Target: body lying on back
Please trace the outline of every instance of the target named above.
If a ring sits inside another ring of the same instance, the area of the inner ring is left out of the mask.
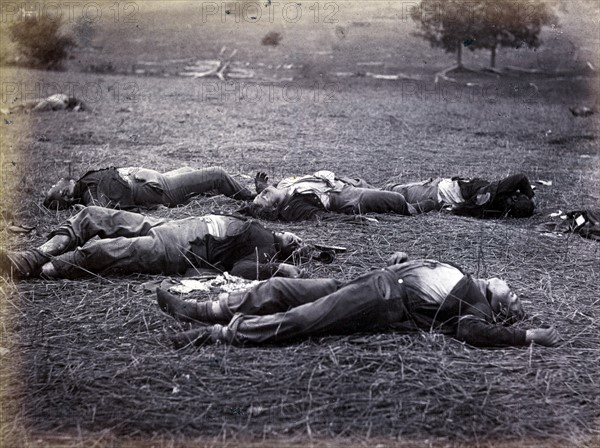
[[[498,181],[491,182],[480,178],[438,178],[404,184],[394,183],[388,184],[384,189],[402,193],[409,202],[423,201],[429,199],[437,201],[440,207],[449,209],[454,214],[485,218],[487,217],[494,218],[506,216],[517,217],[527,217],[532,215],[534,210],[533,189],[525,174],[515,174]]]
[[[126,211],[90,206],[77,213],[49,235],[48,241],[39,247],[23,251],[4,254],[4,270],[20,277],[75,278],[92,274],[182,274],[200,268],[210,268],[250,279],[265,279],[274,275],[297,276],[300,270],[285,262],[302,243],[296,235],[288,232],[274,232],[264,227],[258,222],[234,216],[222,215],[209,215],[176,220],[158,219]]]
[[[179,319],[207,322],[213,325],[176,334],[172,338],[176,348],[192,343],[224,342],[237,345],[287,342],[315,336],[351,334],[361,332],[412,331],[416,330],[440,332],[475,346],[522,346],[532,342],[552,346],[558,344],[559,336],[554,328],[525,329],[507,325],[525,317],[520,300],[504,280],[498,278],[476,279],[452,263],[424,259],[408,261],[406,253],[398,252],[389,259],[387,268],[370,271],[350,281],[340,281],[332,278],[310,279],[273,279],[253,287],[246,291],[221,295],[218,302],[186,302],[161,289],[157,291],[158,302],[161,308]]]
[[[89,171],[77,180],[73,178],[62,178],[48,191],[44,204],[48,208],[67,208],[75,204],[94,205],[110,208],[128,209],[161,205],[172,207],[185,204],[189,199],[202,194],[222,194],[239,200],[252,200],[254,195],[221,168],[215,167],[196,169],[185,167],[162,174],[154,170],[135,167],[119,168],[112,167],[103,169]]]
[[[324,217],[333,219],[335,214],[350,215],[361,215],[367,213],[391,213],[403,215],[413,215],[429,211],[433,209],[435,202],[428,199],[420,202],[412,203],[407,202],[404,196],[398,192],[386,191],[373,187],[363,180],[336,176],[332,171],[322,170],[309,175],[288,177],[273,185],[262,188],[257,187],[258,194],[249,207],[240,211],[256,217],[271,220],[298,221]],[[258,173],[257,178],[261,177],[263,183],[269,179],[262,173]]]

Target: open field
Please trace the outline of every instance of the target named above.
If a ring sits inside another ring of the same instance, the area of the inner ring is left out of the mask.
[[[44,235],[74,212],[49,212],[41,207],[42,194],[58,177],[71,173],[76,176],[93,167],[141,165],[157,169],[219,165],[250,185],[257,169],[267,171],[274,178],[326,169],[381,185],[390,179],[417,180],[428,177],[457,175],[495,178],[522,171],[533,180],[553,181],[551,186],[536,184],[537,213],[528,220],[482,221],[436,213],[413,217],[376,216],[380,223],[362,226],[340,223],[274,223],[271,227],[297,232],[302,238],[349,247],[331,264],[303,265],[309,275],[349,279],[366,270],[381,266],[394,250],[405,250],[412,256],[454,261],[478,276],[502,276],[519,292],[529,317],[518,326],[556,325],[564,340],[558,348],[476,349],[436,334],[384,334],[321,338],[280,347],[244,348],[209,346],[175,352],[165,336],[186,327],[158,310],[154,295],[141,287],[151,276],[102,277],[73,281],[13,281],[1,278],[2,435],[5,446],[242,446],[598,446],[600,442],[600,321],[599,310],[600,244],[574,236],[541,235],[532,228],[554,211],[600,206],[599,114],[586,119],[571,117],[570,105],[597,104],[598,77],[558,80],[529,76],[456,75],[477,85],[433,84],[432,74],[453,60],[428,49],[435,67],[413,61],[385,65],[390,74],[396,69],[415,76],[414,80],[382,81],[365,77],[333,78],[307,69],[291,82],[238,81],[226,84],[218,80],[157,76],[133,76],[127,67],[143,58],[126,45],[126,54],[114,57],[116,73],[44,72],[3,67],[1,78],[45,86],[70,85],[86,88],[90,112],[2,116],[2,240],[19,249],[44,241]],[[198,199],[183,208],[153,210],[149,214],[176,218],[216,211],[233,212],[240,204],[224,197]],[[342,47],[329,65],[322,70],[357,70],[350,52]],[[266,64],[285,63],[283,52],[259,48],[255,56]],[[36,231],[25,235],[8,234],[9,223],[33,225]],[[206,59],[226,42],[217,39],[206,46]],[[253,56],[252,47],[240,45],[239,60]],[[309,67],[312,44],[298,62]],[[160,51],[147,46],[149,56],[161,60]],[[177,57],[190,58],[183,43]],[[112,33],[96,37],[110,42]]]

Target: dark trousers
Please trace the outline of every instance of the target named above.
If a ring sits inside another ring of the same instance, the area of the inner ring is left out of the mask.
[[[430,180],[415,182],[404,184],[387,184],[384,189],[401,193],[409,203],[415,203],[430,200],[438,201],[438,185],[442,179],[430,179]]]
[[[370,272],[347,283],[343,283],[333,279],[298,279],[276,278],[255,286],[246,292],[230,294],[227,298],[221,299],[221,307],[223,311],[233,317],[229,327],[223,328],[219,335],[225,342],[241,345],[246,343],[253,344],[280,342],[320,335],[352,334],[356,332],[382,330],[388,328],[391,324],[401,321],[405,315],[404,308],[404,290],[398,281],[398,277],[393,271],[385,269]]]
[[[407,202],[402,194],[396,192],[367,188],[361,188],[345,185],[341,192],[334,192],[330,193],[330,211],[347,214],[376,213],[395,213],[403,215],[410,215],[416,212]]]
[[[202,169],[184,168],[163,174],[157,172],[153,170],[141,169],[134,175],[133,186],[135,203],[141,206],[159,204],[172,207],[184,204],[192,197],[202,194],[220,194],[240,200],[251,200],[254,196],[250,191],[238,182],[224,170],[218,167],[211,167]]]
[[[51,261],[61,278],[76,278],[91,273],[117,272],[124,274],[138,273],[157,274],[173,274],[185,272],[192,264],[193,257],[190,253],[190,242],[203,237],[208,231],[207,225],[199,218],[193,217],[175,221],[170,221],[148,217],[140,214],[94,206],[89,206],[71,218],[50,236],[59,235],[68,235],[72,243],[67,248],[68,252],[53,258]],[[95,236],[100,239],[91,241]]]

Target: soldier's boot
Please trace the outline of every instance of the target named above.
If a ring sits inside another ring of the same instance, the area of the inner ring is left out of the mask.
[[[199,346],[205,344],[212,344],[218,341],[217,334],[222,327],[219,324],[214,326],[209,326],[196,328],[186,331],[173,334],[169,336],[169,338],[175,349],[180,349],[189,346]]]
[[[157,288],[157,301],[161,309],[176,318],[183,321],[188,322],[199,321],[211,323],[222,322],[225,318],[218,302],[210,301],[204,301],[200,302],[184,300],[174,295],[163,289]]]
[[[49,256],[38,249],[30,249],[23,251],[5,251],[0,248],[0,272],[3,274],[8,275],[12,274],[17,279],[36,277],[40,275],[42,266],[49,261]]]
[[[68,246],[71,240],[69,236],[65,235],[55,235],[43,244],[38,248],[41,252],[49,256],[55,256],[64,253]]]

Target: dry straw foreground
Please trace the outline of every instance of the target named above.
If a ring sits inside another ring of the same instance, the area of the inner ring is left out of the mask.
[[[329,265],[305,264],[307,275],[346,279],[383,264],[391,252],[402,249],[413,256],[455,261],[477,276],[503,275],[521,294],[528,317],[520,326],[556,325],[564,340],[559,348],[476,349],[437,334],[359,334],[347,337],[326,337],[288,345],[256,348],[213,346],[173,351],[165,336],[186,327],[159,311],[154,296],[140,287],[150,276],[97,276],[77,281],[1,280],[2,446],[215,446],[353,446],[362,447],[415,446],[598,446],[600,409],[599,244],[578,237],[540,235],[532,229],[553,210],[598,205],[598,121],[571,120],[562,100],[580,91],[572,84],[563,92],[549,82],[536,104],[522,104],[506,98],[493,103],[447,103],[429,99],[399,102],[384,85],[374,83],[340,91],[337,102],[227,104],[223,101],[199,103],[185,95],[193,86],[190,80],[174,80],[166,86],[161,78],[138,78],[141,91],[159,92],[163,112],[159,117],[149,101],[135,102],[132,112],[118,112],[122,106],[106,100],[87,113],[41,117],[10,117],[15,122],[4,130],[28,160],[6,178],[15,207],[2,206],[2,233],[16,249],[43,242],[43,235],[74,212],[50,212],[41,208],[40,193],[71,166],[77,176],[90,167],[143,165],[159,169],[220,165],[249,184],[256,169],[266,169],[274,178],[326,168],[347,175],[365,177],[378,186],[393,178],[413,180],[431,176],[465,175],[495,178],[523,170],[533,179],[553,180],[553,186],[537,185],[538,213],[530,220],[481,221],[435,213],[416,217],[376,216],[380,223],[364,226],[332,222],[323,223],[273,224],[274,228],[295,231],[306,240],[339,244],[350,249]],[[200,199],[177,209],[147,212],[174,218],[219,211],[232,212],[240,205],[223,197]],[[37,226],[34,233],[15,236],[5,229],[11,222]],[[85,74],[85,82],[100,82],[101,77]]]

